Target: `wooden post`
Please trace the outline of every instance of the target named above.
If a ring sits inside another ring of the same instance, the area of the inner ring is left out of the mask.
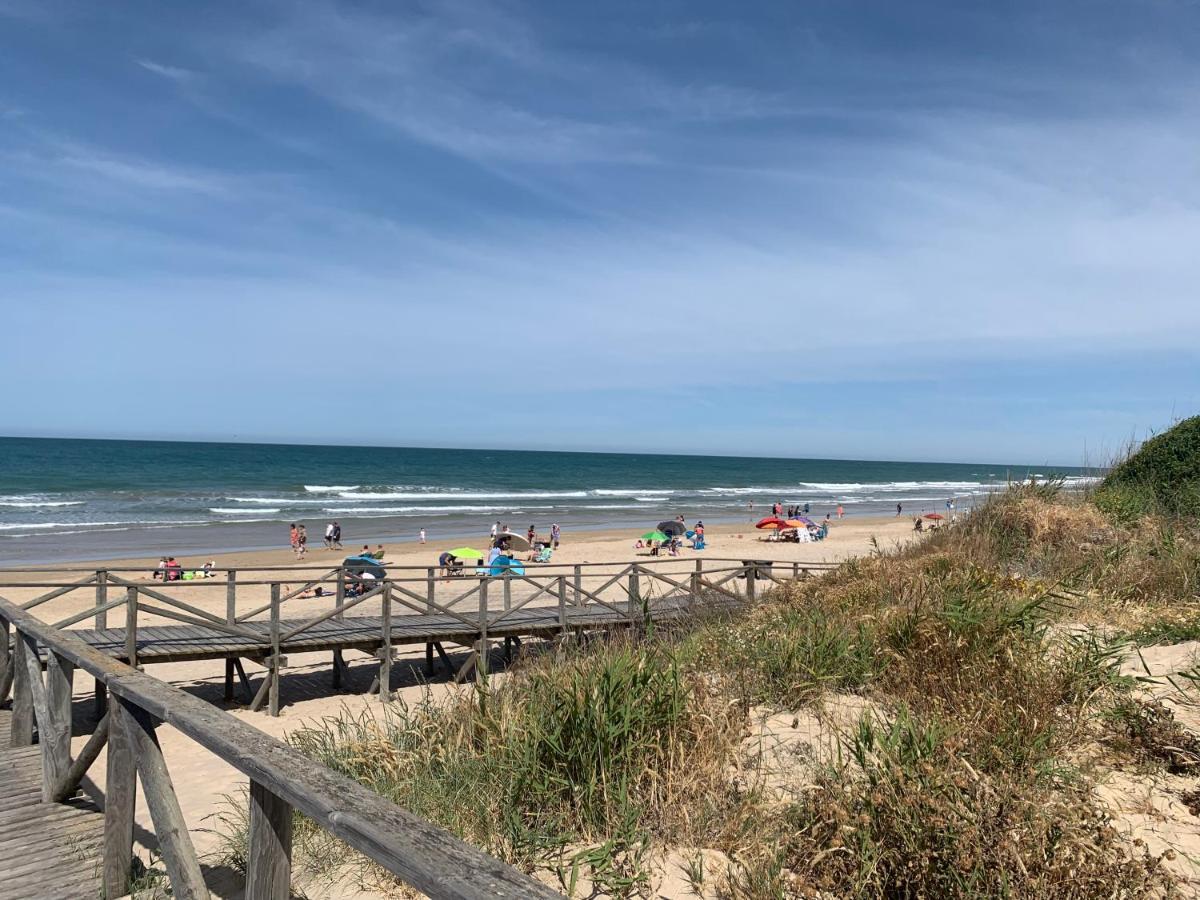
[[[253,778],[250,783],[250,809],[245,896],[257,900],[287,900],[290,896],[292,829],[292,811],[289,805]]]
[[[279,583],[272,583],[270,587],[271,600],[270,621],[270,635],[272,647],[272,656],[268,676],[270,680],[269,695],[269,714],[273,717],[277,717],[279,713],[280,691],[280,587]]]
[[[575,564],[573,568],[574,602],[576,606],[585,606],[582,590],[582,565]]]
[[[506,568],[503,577],[503,607],[506,612],[511,609],[511,572]],[[511,662],[512,650],[512,638],[507,635],[504,639],[504,657],[506,664]]]
[[[191,900],[208,900],[208,893],[200,866],[157,738],[155,721],[151,715],[123,698],[117,703],[124,708],[124,722],[154,826],[155,833],[170,880],[173,897]]]
[[[559,575],[557,579],[558,581],[558,599],[559,617],[560,635],[565,638],[567,631],[567,579],[565,575]]]
[[[11,727],[11,746],[16,747],[24,747],[33,745],[34,729],[34,713],[32,689],[29,679],[29,668],[26,662],[26,647],[20,631],[15,629],[12,649],[13,695]]]
[[[10,646],[10,623],[6,620],[0,620],[0,705],[6,701],[12,688],[13,669]]]
[[[435,567],[428,567],[426,582],[426,614],[432,615],[434,611],[435,597],[436,571]],[[425,645],[426,671],[429,676],[434,674],[433,642],[427,641]]]
[[[480,583],[479,598],[479,625],[480,635],[477,649],[476,672],[479,678],[486,680],[488,673],[488,585],[490,578],[486,575]]]
[[[71,763],[72,704],[74,663],[54,652],[50,651],[47,656],[46,677],[46,690],[49,721],[39,735],[43,750],[43,802],[52,802],[56,785],[66,775]]]
[[[109,704],[109,732],[104,807],[104,847],[102,893],[104,897],[115,898],[128,894],[131,871],[137,775],[136,760],[127,727],[128,714],[123,704],[119,701]]]
[[[95,602],[97,609],[94,620],[94,627],[98,632],[107,629],[107,610],[105,606],[107,602],[108,572],[102,569],[97,571]],[[98,721],[105,714],[107,707],[107,690],[105,684],[97,678],[94,685],[94,713]]]
[[[756,595],[756,588],[757,566],[754,562],[751,562],[744,567],[746,586],[746,595],[748,600],[753,601]]]
[[[344,659],[341,649],[335,649],[333,653],[332,666],[332,687],[336,690],[342,688],[343,681]],[[345,588],[344,567],[339,567],[337,574],[335,593],[335,606],[339,608],[343,606],[345,601]],[[344,611],[337,613],[335,618],[339,621],[344,620]]]
[[[792,562],[792,579],[797,580],[799,576],[799,562]]]
[[[703,565],[703,560],[698,558],[694,563],[694,570],[691,580],[691,590],[694,596],[698,597],[702,589]]]
[[[629,606],[629,619],[631,624],[636,622],[641,610],[639,579],[638,566],[635,564],[630,566],[630,572],[628,582]]]
[[[125,644],[126,661],[130,667],[137,668],[137,625],[138,603],[138,587],[131,586],[126,589],[127,598],[126,609]]]
[[[391,588],[390,582],[383,585],[382,602],[382,644],[380,650],[379,689],[379,701],[386,703],[390,698],[390,686],[392,655],[392,621]]]
[[[226,622],[231,625],[236,624],[236,570],[231,569],[226,572],[227,585],[226,590]],[[232,702],[234,693],[235,658],[227,658],[225,662],[224,695],[225,702]]]

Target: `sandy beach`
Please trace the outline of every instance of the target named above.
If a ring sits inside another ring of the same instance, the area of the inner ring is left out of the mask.
[[[282,706],[279,718],[247,711],[240,702],[223,702],[223,665],[217,660],[152,665],[149,672],[219,706],[265,733],[280,737],[309,721],[338,714],[342,710],[379,710],[379,700],[365,694],[377,670],[376,661],[363,653],[346,653],[349,671],[341,692],[331,689],[329,653],[291,654],[282,681]],[[871,552],[875,542],[886,549],[910,538],[913,525],[908,517],[859,518],[833,521],[826,541],[806,544],[767,542],[752,527],[714,526],[707,528],[708,550],[701,554],[688,550],[677,561],[682,570],[693,565],[698,555],[710,560],[752,558],[791,562],[831,562]],[[212,862],[219,843],[212,818],[227,797],[245,788],[245,777],[173,729],[165,725],[158,731],[174,784],[198,852],[208,860],[215,897],[240,897],[239,878]],[[646,559],[632,548],[637,536],[629,532],[565,532],[555,564],[622,563]],[[318,568],[335,564],[358,546],[341,551],[326,550],[319,541],[300,562],[289,549],[215,555],[217,566],[244,568],[302,565]],[[442,671],[427,683],[421,648],[401,649],[391,683],[398,697],[412,701],[428,690],[439,696],[455,689]],[[462,545],[486,547],[486,533],[433,544],[397,544],[386,548],[386,560],[392,568],[434,566],[440,550]],[[82,747],[93,727],[92,679],[80,672],[74,682],[75,753]],[[41,605],[35,611],[45,621],[54,621],[91,607],[95,589],[88,587]],[[187,601],[212,612],[224,613],[225,588],[201,583],[188,585]],[[77,579],[84,574],[60,568],[0,575],[4,583]],[[144,855],[155,846],[148,810],[139,796],[137,841]],[[141,568],[148,577],[158,557],[111,560],[87,568]],[[19,603],[46,590],[33,587],[5,587],[0,595]],[[328,607],[328,599],[296,601],[298,614],[314,614]],[[103,756],[91,770],[91,778],[102,788],[105,769]],[[259,585],[246,588],[248,604],[268,589]],[[246,661],[247,674],[256,682],[263,669]],[[311,896],[344,894],[345,888],[310,891]],[[203,559],[181,559],[185,568],[200,566]],[[115,626],[123,620],[120,609],[109,613]],[[465,658],[448,646],[452,659]],[[251,577],[278,577],[266,572]]]

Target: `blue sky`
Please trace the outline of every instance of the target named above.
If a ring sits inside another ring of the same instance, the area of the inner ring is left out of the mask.
[[[696,452],[1094,463],[1129,439],[1200,406],[1200,116],[1200,6],[1186,1],[1013,3],[847,2],[430,3],[243,0],[237,3],[0,0],[0,351],[9,384],[0,401],[0,433]]]

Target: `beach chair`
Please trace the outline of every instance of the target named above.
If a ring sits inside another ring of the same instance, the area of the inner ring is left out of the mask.
[[[551,563],[552,549],[548,547],[544,547],[538,551],[533,561],[536,563]]]

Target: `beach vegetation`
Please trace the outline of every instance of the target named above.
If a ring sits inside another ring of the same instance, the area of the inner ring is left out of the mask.
[[[825,897],[1160,897],[1178,889],[1169,850],[1156,853],[1125,838],[1095,791],[1099,771],[1122,767],[1192,775],[1200,761],[1200,742],[1165,705],[1142,690],[1152,678],[1130,672],[1140,645],[1200,637],[1200,540],[1180,498],[1161,500],[1130,517],[1054,479],[1013,485],[956,523],[906,546],[846,562],[825,576],[784,583],[751,608],[529,654],[497,681],[445,697],[324,719],[290,735],[296,748],[516,866],[548,878],[572,896],[649,896],[667,852],[684,847],[683,880],[723,900]],[[832,735],[833,753],[797,749],[785,762],[786,790],[776,789],[745,745],[752,724],[782,713],[797,734],[802,713],[861,700],[860,711]],[[331,874],[353,868],[364,882],[394,887],[391,877],[297,817],[297,862]]]

